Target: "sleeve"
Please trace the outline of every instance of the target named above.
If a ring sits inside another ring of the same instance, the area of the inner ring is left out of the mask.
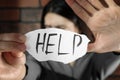
[[[41,69],[40,65],[32,56],[27,53],[26,54],[26,67],[27,71],[26,69],[26,75],[24,79],[25,80],[36,80],[40,78],[41,73]]]
[[[120,63],[120,56],[118,55],[113,54],[113,52],[108,52],[110,53],[105,54],[107,53],[101,54],[96,54],[96,55],[93,60],[94,60],[96,71],[99,72],[101,79],[105,80],[103,79],[105,79],[109,76],[116,70]]]
[[[118,55],[113,54],[113,52],[109,52],[107,53],[99,54],[95,54],[95,52],[88,64],[82,75],[82,78],[79,80],[105,80],[116,70],[120,63],[120,56]]]

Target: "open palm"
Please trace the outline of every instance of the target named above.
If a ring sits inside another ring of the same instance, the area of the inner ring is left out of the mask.
[[[106,5],[107,3],[108,7],[106,7],[99,1],[101,0],[66,0],[68,3],[72,8],[77,15],[86,23],[93,33],[95,37],[95,42],[90,44],[89,45],[89,49],[90,53],[92,51],[102,53],[102,52],[115,51],[120,51],[120,7],[112,0],[106,0]]]

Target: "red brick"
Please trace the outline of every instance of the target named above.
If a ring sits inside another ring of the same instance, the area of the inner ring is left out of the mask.
[[[19,32],[24,34],[30,31],[35,30],[40,28],[40,23],[20,23],[19,26]]]
[[[39,0],[0,0],[0,7],[38,7],[39,5]]]
[[[19,19],[20,13],[18,9],[0,9],[0,21],[18,21]]]
[[[23,34],[33,30],[41,28],[40,27],[40,23],[0,23],[0,33],[9,33],[18,32],[16,33],[20,32],[18,33],[23,33]]]
[[[47,3],[51,0],[41,0],[41,5],[43,8],[46,4],[47,6]]]
[[[19,29],[18,24],[10,23],[0,23],[0,33],[9,33],[13,32],[11,33],[15,32],[19,32]]]
[[[40,8],[36,8],[38,9],[35,8],[33,9],[22,9],[21,14],[21,21],[26,22],[40,22],[42,9]]]

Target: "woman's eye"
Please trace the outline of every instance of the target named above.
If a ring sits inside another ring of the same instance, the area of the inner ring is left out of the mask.
[[[63,26],[54,26],[57,28],[61,29],[65,29],[65,27]]]

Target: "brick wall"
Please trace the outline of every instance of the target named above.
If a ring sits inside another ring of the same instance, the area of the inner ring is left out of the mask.
[[[40,28],[40,21],[42,9],[48,2],[50,0],[0,0],[0,33],[5,32],[18,32],[25,33],[31,30],[37,29]]]

